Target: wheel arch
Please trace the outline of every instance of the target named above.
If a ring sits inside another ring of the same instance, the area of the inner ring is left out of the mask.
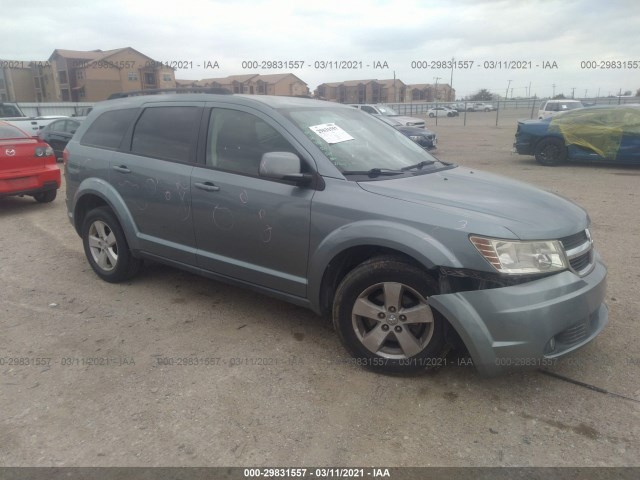
[[[87,213],[96,208],[104,206],[109,207],[116,217],[122,228],[129,246],[131,250],[138,250],[138,230],[132,217],[123,199],[112,186],[102,179],[90,178],[81,183],[74,197],[73,222],[74,227],[79,235],[81,235],[81,228]]]
[[[404,225],[377,221],[379,222],[358,222],[338,229],[326,237],[311,256],[309,271],[309,281],[308,296],[313,309],[318,313],[325,314],[331,310],[331,304],[338,285],[347,273],[366,260],[375,256],[389,254],[401,257],[430,273],[442,265],[460,268],[463,266],[452,252],[436,239],[425,233]]]

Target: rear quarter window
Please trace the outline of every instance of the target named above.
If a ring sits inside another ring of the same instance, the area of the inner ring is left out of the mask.
[[[108,111],[102,114],[95,120],[82,137],[81,144],[84,145],[98,147],[108,149],[118,149],[126,132],[138,111],[136,107],[129,109],[125,109]]]

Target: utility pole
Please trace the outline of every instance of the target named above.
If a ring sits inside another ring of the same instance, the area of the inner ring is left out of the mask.
[[[395,71],[393,71],[393,80],[394,98],[394,103],[397,103],[398,99],[397,100],[396,82],[396,78]]]
[[[529,85],[527,92],[527,97],[530,98],[531,86],[531,82],[530,80]]]
[[[585,89],[584,97],[586,100],[587,96],[588,89]]]
[[[556,85],[554,84],[556,83],[552,84],[553,90],[552,98],[555,98],[555,91]]]
[[[510,84],[512,80],[508,80],[508,85],[506,90],[505,99],[506,100],[508,99]]]
[[[436,105],[438,101],[437,91],[438,81],[442,78],[440,77],[434,77],[435,81],[435,94],[434,92],[435,97]]]
[[[452,62],[450,80],[450,85],[449,83],[450,91],[450,96],[453,92],[453,73],[455,61],[455,59],[456,58],[452,57]],[[451,99],[452,98],[448,98],[448,102],[449,101],[455,100],[455,98]]]
[[[572,99],[576,98],[575,97],[574,94],[576,87],[572,87]]]

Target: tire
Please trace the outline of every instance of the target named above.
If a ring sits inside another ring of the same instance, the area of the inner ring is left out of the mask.
[[[56,199],[57,194],[57,190],[47,190],[49,191],[41,192],[37,193],[33,195],[33,197],[37,202],[42,203],[47,203],[51,202]]]
[[[393,256],[379,256],[364,262],[347,274],[336,291],[333,307],[333,323],[341,342],[354,358],[357,364],[383,373],[412,373],[438,366],[445,353],[444,324],[445,320],[427,304],[427,297],[438,293],[437,283],[422,270],[401,258]]]
[[[85,254],[95,273],[104,280],[111,283],[117,283],[131,278],[139,271],[142,261],[133,257],[128,246],[124,233],[117,219],[111,210],[106,207],[100,207],[90,211],[84,219],[81,231]]]
[[[534,154],[537,161],[542,165],[551,166],[559,165],[565,161],[567,156],[567,150],[562,140],[554,137],[550,137],[540,140],[536,146]]]

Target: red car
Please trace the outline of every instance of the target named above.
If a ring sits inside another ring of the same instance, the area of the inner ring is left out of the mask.
[[[0,122],[0,197],[20,195],[32,195],[36,201],[43,203],[53,201],[61,184],[61,173],[52,148],[46,143],[5,122]]]

